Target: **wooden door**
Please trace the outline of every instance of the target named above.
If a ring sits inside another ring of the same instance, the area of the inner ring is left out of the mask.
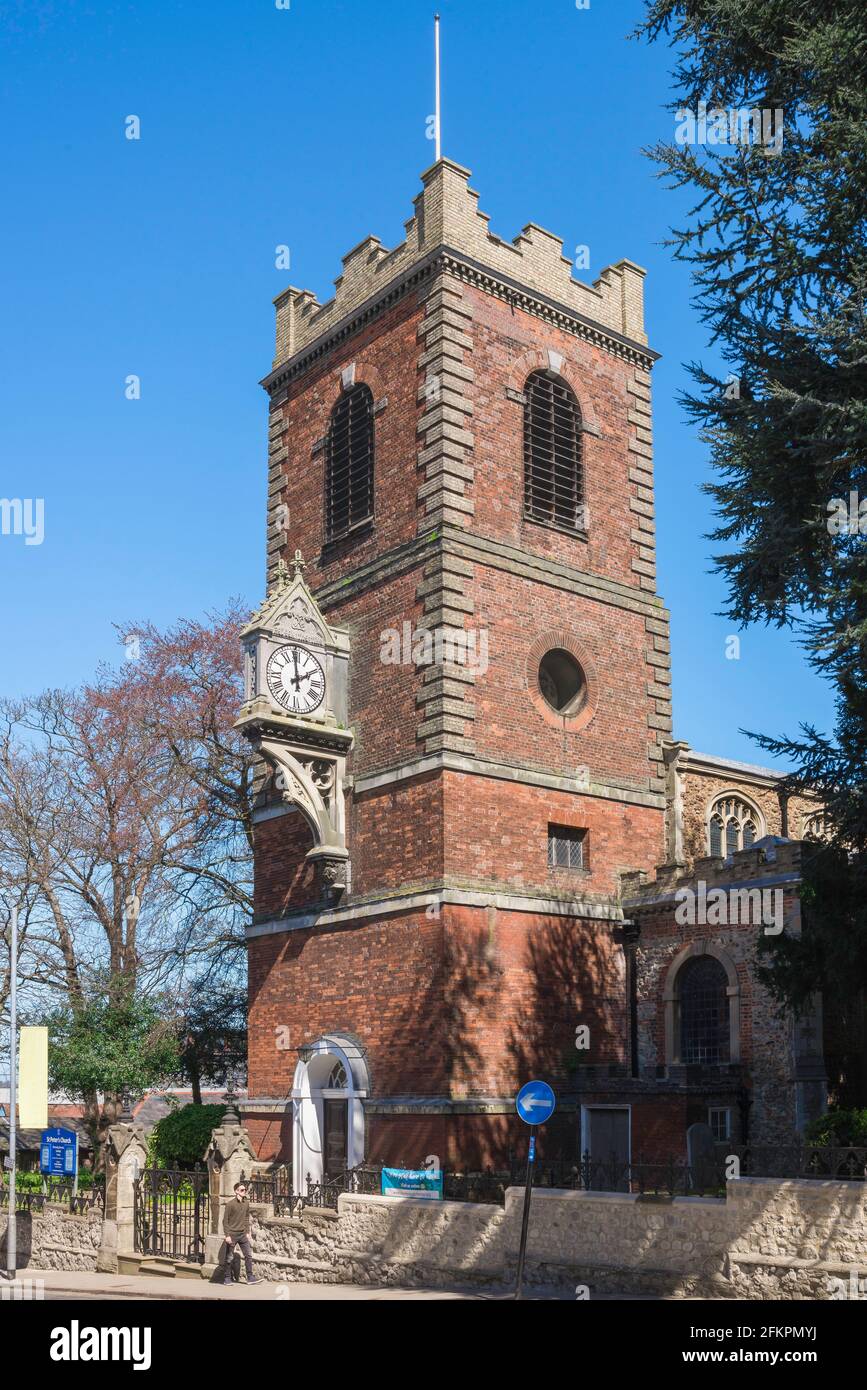
[[[324,1099],[324,1141],[323,1146],[325,1178],[333,1178],[338,1176],[347,1168],[348,1101],[341,1099]]]
[[[598,1190],[629,1191],[629,1113],[628,1109],[602,1108],[588,1108],[587,1115],[587,1146],[591,1161],[591,1186]]]

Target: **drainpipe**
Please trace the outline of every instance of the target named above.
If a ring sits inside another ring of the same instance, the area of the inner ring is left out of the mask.
[[[638,1078],[639,1073],[637,974],[636,950],[640,935],[640,926],[635,922],[627,919],[623,924],[628,1014],[628,1026],[630,1073],[631,1078]]]

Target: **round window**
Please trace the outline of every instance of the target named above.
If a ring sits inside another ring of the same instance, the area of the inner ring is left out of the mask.
[[[563,649],[553,649],[544,654],[539,667],[539,688],[548,705],[559,714],[571,717],[580,711],[586,699],[586,681],[581,667],[571,654]]]

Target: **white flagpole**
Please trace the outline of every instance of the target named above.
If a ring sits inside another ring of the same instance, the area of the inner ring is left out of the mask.
[[[440,16],[436,13],[435,18],[435,156],[438,163],[441,158],[441,102],[440,79]]]

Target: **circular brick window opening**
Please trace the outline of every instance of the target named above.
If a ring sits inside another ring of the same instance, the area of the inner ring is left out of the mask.
[[[539,689],[546,703],[551,709],[564,718],[572,718],[581,712],[587,700],[587,682],[583,669],[571,653],[562,648],[554,648],[545,653],[540,662],[538,676]]]

